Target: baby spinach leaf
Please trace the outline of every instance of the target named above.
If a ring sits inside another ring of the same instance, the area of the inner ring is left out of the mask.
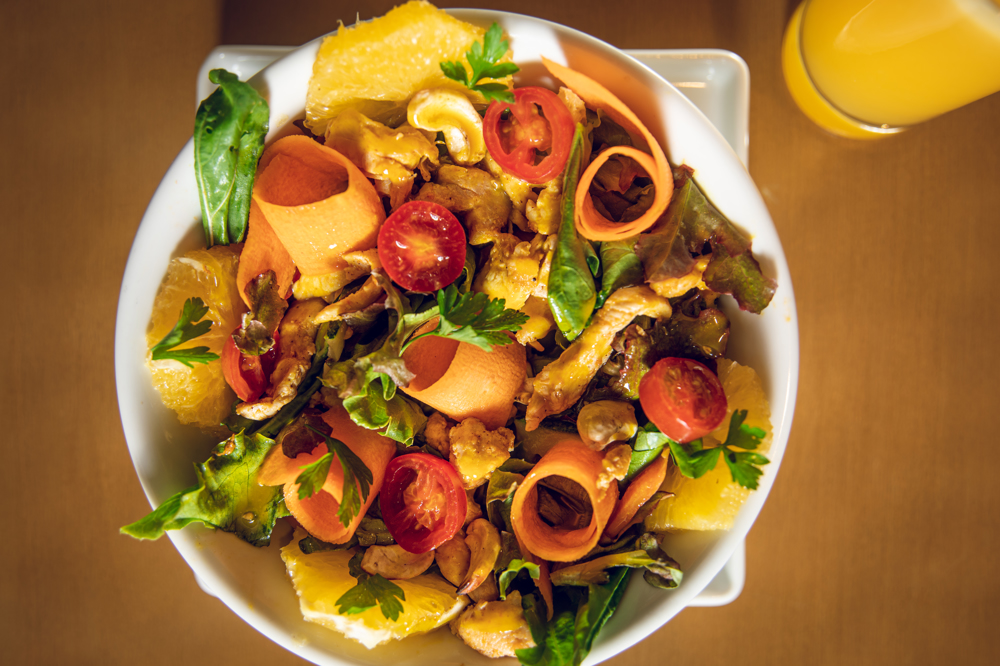
[[[565,172],[561,209],[561,221],[548,279],[548,302],[558,328],[569,341],[574,340],[582,331],[593,312],[597,296],[593,275],[587,261],[584,243],[576,233],[574,199],[578,182],[583,138],[582,126],[578,124]]]
[[[245,239],[252,190],[257,164],[268,128],[269,118],[269,105],[249,84],[240,82],[237,76],[223,69],[214,69],[209,74],[210,80],[219,86],[199,107],[196,117],[193,140],[195,168],[207,245],[236,243]]]

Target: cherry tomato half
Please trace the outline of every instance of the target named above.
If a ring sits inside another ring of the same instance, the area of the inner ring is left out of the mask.
[[[383,519],[391,535],[403,549],[416,554],[428,552],[454,536],[465,522],[467,501],[459,474],[449,462],[429,454],[413,453],[394,458],[388,465],[379,499]]]
[[[513,90],[515,100],[513,104],[493,100],[488,108],[483,120],[484,140],[491,155],[504,171],[530,183],[537,184],[548,182],[562,172],[568,159],[575,130],[575,124],[566,106],[555,93],[541,87],[525,87]],[[536,152],[549,151],[536,165]],[[510,119],[503,120],[503,111],[510,109]]]
[[[642,408],[649,419],[666,435],[677,442],[686,443],[702,437],[717,428],[727,414],[727,400],[722,386],[716,375],[702,363],[686,358],[671,357],[659,360],[643,377],[639,386],[639,395]]]
[[[236,345],[232,335],[228,337],[224,345],[221,359],[224,379],[240,399],[246,402],[257,400],[268,386],[270,376],[275,367],[279,346],[279,336],[276,330],[274,336],[275,343],[265,354],[258,356],[243,354]]]
[[[426,201],[410,201],[402,205],[387,218],[380,229],[377,242],[379,259],[389,277],[407,290],[421,292],[433,292],[450,284],[461,275],[466,259],[466,236],[464,228],[454,215],[442,205]]]

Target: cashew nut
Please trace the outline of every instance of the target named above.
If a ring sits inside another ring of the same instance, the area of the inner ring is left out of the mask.
[[[422,554],[416,554],[410,553],[397,544],[389,546],[371,546],[365,552],[361,565],[362,569],[372,575],[379,574],[388,579],[407,579],[416,577],[428,569],[434,561],[435,554],[433,550]]]
[[[591,448],[595,450],[602,450],[612,442],[629,440],[637,431],[637,423],[633,406],[629,403],[609,400],[604,400],[586,404],[580,411],[577,420],[578,433],[583,441]]]
[[[449,154],[457,165],[469,166],[479,162],[486,156],[482,120],[471,103],[462,93],[444,88],[422,90],[416,93],[409,103],[407,110],[408,123],[417,128],[433,132],[443,132]]]
[[[458,594],[466,594],[480,586],[492,572],[501,548],[501,540],[497,529],[487,520],[481,518],[473,521],[467,529],[466,543],[470,551],[470,566],[462,584],[458,590]]]

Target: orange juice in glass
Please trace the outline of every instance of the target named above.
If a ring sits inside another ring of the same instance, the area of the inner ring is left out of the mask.
[[[1000,90],[1000,0],[805,0],[797,9],[785,33],[782,58],[786,82],[795,101],[812,120],[829,131],[852,138],[875,138],[896,132]]]

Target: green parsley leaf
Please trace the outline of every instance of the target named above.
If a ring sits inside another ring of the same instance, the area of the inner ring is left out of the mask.
[[[482,43],[474,42],[465,55],[472,70],[472,77],[468,75],[465,65],[459,61],[446,61],[439,64],[445,76],[462,84],[471,90],[481,93],[489,101],[495,99],[502,102],[514,103],[514,95],[506,85],[498,83],[478,83],[484,79],[502,79],[519,71],[518,66],[512,63],[499,63],[509,49],[509,42],[502,38],[502,29],[495,21],[485,34]]]
[[[301,500],[312,496],[322,488],[328,475],[329,469],[333,459],[333,454],[328,452],[311,464],[301,467],[302,471],[295,480],[295,484],[299,484],[298,493],[298,498]]]
[[[327,435],[307,425],[312,430],[324,438],[329,452],[314,465],[318,464],[328,455],[335,454],[341,465],[344,477],[343,495],[338,512],[338,517],[344,526],[349,526],[354,517],[360,512],[362,503],[367,500],[373,480],[372,472],[360,458],[342,442]],[[302,483],[298,480],[303,478],[301,474],[295,481]],[[301,486],[299,498],[303,499]],[[325,465],[328,472],[330,462]],[[325,474],[320,478],[325,481]],[[315,493],[315,479],[313,485]],[[317,470],[312,474],[318,474]]]
[[[152,360],[159,360],[171,359],[179,361],[188,367],[193,368],[193,363],[207,363],[220,359],[218,355],[210,352],[208,347],[202,346],[183,349],[173,349],[179,345],[205,334],[210,330],[213,322],[211,320],[199,321],[207,314],[209,309],[200,298],[195,297],[186,300],[177,323],[169,333],[158,343],[152,349]]]
[[[505,309],[505,299],[491,299],[485,294],[472,292],[460,295],[455,285],[449,285],[445,290],[438,290],[437,297],[439,318],[437,327],[433,331],[413,337],[403,345],[403,349],[418,339],[432,335],[450,338],[476,345],[486,351],[491,351],[493,345],[506,345],[513,341],[504,331],[516,332],[528,320],[528,316],[516,310]]]
[[[675,462],[682,475],[695,479],[702,477],[716,466],[722,447],[715,447],[704,450],[700,439],[687,444],[681,444],[672,440],[668,439],[668,443]]]
[[[349,561],[349,573],[358,579],[358,583],[344,594],[336,601],[338,613],[349,615],[361,613],[378,604],[384,617],[395,622],[404,609],[399,601],[405,601],[405,593],[400,587],[378,574],[370,575],[360,568],[363,552],[359,552]]]
[[[760,467],[769,463],[769,459],[763,455],[755,452],[766,434],[762,429],[744,425],[748,410],[737,410],[732,414],[726,441],[720,446],[703,450],[700,438],[688,444],[681,444],[668,439],[671,454],[681,474],[689,478],[699,478],[715,467],[721,453],[730,471],[733,481],[742,486],[751,490],[757,490],[758,480],[762,473]]]

